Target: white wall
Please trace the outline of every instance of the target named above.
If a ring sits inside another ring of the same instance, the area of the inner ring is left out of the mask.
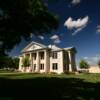
[[[50,57],[50,72],[62,73],[63,71],[63,51],[58,51],[57,54],[57,59],[53,59],[51,55]],[[57,70],[53,70],[52,67],[52,63],[58,63],[58,69]]]

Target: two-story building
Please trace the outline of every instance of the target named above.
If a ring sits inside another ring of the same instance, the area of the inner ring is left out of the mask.
[[[20,58],[19,67],[19,71],[23,71],[21,72],[25,71],[22,69],[24,69],[23,62],[23,58],[28,57],[29,57],[30,64],[29,68],[28,66],[26,72],[31,72],[46,73],[52,72],[59,73],[69,72],[76,71],[76,67],[75,60],[76,49],[73,47],[65,48],[61,48],[55,45],[49,45],[47,46],[40,43],[34,42],[32,42],[24,48],[21,53],[22,53],[20,57],[18,58]]]

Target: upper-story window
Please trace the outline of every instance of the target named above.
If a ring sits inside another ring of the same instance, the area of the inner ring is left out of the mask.
[[[40,59],[44,59],[44,52],[40,52]]]
[[[57,59],[57,52],[52,52],[52,57],[53,59]]]
[[[36,60],[36,53],[33,53],[32,55],[34,60]]]

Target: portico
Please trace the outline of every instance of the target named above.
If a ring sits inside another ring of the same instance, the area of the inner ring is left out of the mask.
[[[38,51],[30,52],[24,53],[24,58],[27,57],[29,58],[30,62],[30,67],[29,68],[30,72],[47,72],[48,70],[47,64],[48,66],[47,62],[48,64],[47,60],[48,62],[47,50],[40,50]],[[22,64],[22,59],[20,59],[20,63]]]

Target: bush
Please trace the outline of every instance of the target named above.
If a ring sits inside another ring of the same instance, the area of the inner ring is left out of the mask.
[[[63,73],[61,74],[75,74],[75,72],[71,72],[67,71]]]
[[[50,72],[50,74],[58,74],[55,72]]]
[[[89,68],[89,64],[83,59],[82,59],[79,64],[80,68],[85,68],[85,69]]]

